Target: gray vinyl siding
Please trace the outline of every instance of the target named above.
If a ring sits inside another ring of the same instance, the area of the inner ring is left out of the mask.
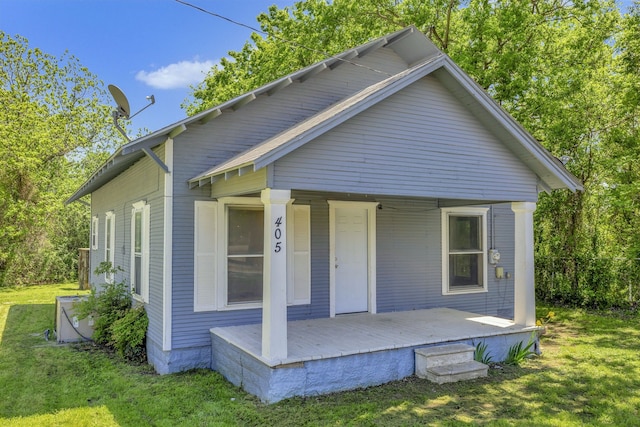
[[[382,209],[377,211],[377,307],[379,312],[400,311],[440,307],[453,308],[487,315],[512,314],[513,308],[513,278],[496,280],[494,266],[488,265],[488,292],[456,295],[442,295],[442,260],[441,213],[436,200],[381,200]],[[510,204],[497,204],[491,206],[487,216],[488,230],[488,245],[498,249],[502,256],[499,266],[513,275],[514,225]]]
[[[507,201],[512,200],[537,201],[537,177],[435,78],[426,77],[275,162],[274,173],[274,187],[353,193],[384,194],[404,196]]]
[[[105,258],[105,214],[109,211],[115,212],[115,226],[114,263],[116,267],[122,268],[123,272],[116,274],[115,280],[130,283],[131,235],[131,213],[133,203],[144,200],[150,205],[149,248],[149,299],[146,309],[150,320],[149,325],[148,337],[161,345],[162,341],[163,270],[164,240],[164,173],[154,161],[146,156],[92,194],[91,201],[92,216],[97,215],[99,219],[98,250],[91,250],[91,284],[99,286],[105,282],[103,275],[97,276],[92,272]],[[162,145],[154,150],[160,159],[164,159],[164,149]]]
[[[303,83],[295,82],[269,96],[261,96],[236,111],[225,110],[221,115],[206,123],[192,125],[174,139],[174,174],[172,312],[172,348],[185,348],[210,345],[209,329],[213,327],[262,322],[261,309],[207,312],[194,312],[194,240],[194,201],[199,200],[212,200],[212,191],[217,198],[238,191],[245,195],[249,189],[259,191],[256,179],[246,186],[251,178],[262,179],[262,171],[241,182],[232,178],[227,182],[214,183],[214,190],[210,185],[189,189],[188,180],[298,123],[339,100],[388,77],[387,73],[395,73],[405,69],[408,65],[390,49],[384,48],[357,60],[367,68],[346,63],[323,71]],[[328,209],[325,201],[313,201],[311,209],[312,245],[321,244],[322,248],[312,250],[312,271],[314,284],[322,278],[324,284],[312,287],[312,305],[289,307],[289,319],[328,316],[329,293],[328,246]],[[321,301],[316,310],[314,301]]]
[[[292,196],[296,204],[311,205],[311,304],[288,307],[288,321],[329,316],[329,273],[331,266],[329,258],[329,208],[327,200],[378,201],[383,209],[376,210],[377,220],[377,307],[379,312],[441,307],[449,307],[489,315],[511,315],[513,308],[513,279],[496,280],[493,267],[489,266],[487,293],[442,296],[441,258],[442,254],[441,229],[441,212],[436,199],[408,199],[373,196],[293,191]],[[182,318],[191,319],[189,339],[193,342],[198,338],[207,343],[207,332],[211,326],[234,325],[261,322],[261,309],[193,313],[193,283],[188,283],[188,297],[181,296],[182,304],[188,307],[189,313],[183,313]],[[500,265],[504,267],[506,272],[513,272],[513,214],[510,209],[510,204],[491,205],[488,217],[488,245],[498,248],[503,256]],[[192,252],[184,256],[185,261],[192,256]],[[183,256],[178,254],[175,250],[173,256]],[[177,284],[174,279],[174,293]],[[208,322],[201,326],[199,322]]]
[[[453,295],[442,295],[441,263],[442,259],[441,224],[441,213],[437,200],[388,198],[381,196],[373,196],[334,194],[294,191],[292,196],[298,203],[311,205],[312,249],[312,300],[309,306],[288,307],[289,320],[329,316],[329,270],[331,266],[329,258],[329,211],[328,200],[379,201],[381,209],[376,210],[377,270],[377,312],[399,311],[440,307],[448,307],[488,315],[513,315],[513,278],[496,280],[494,266],[488,265],[488,292],[484,293]],[[514,216],[509,203],[491,205],[487,216],[488,230],[487,244],[501,252],[500,266],[513,275],[514,229]]]

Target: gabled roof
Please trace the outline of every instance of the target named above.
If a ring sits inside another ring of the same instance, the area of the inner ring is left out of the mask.
[[[254,171],[264,167],[318,136],[322,134],[419,79],[427,75],[439,66],[444,56],[440,54],[411,68],[392,76],[361,91],[331,106],[311,117],[200,175],[189,180],[191,184],[203,185],[209,182],[211,178],[236,170],[251,166]]]
[[[495,132],[526,165],[539,176],[541,188],[548,189],[568,188],[573,191],[582,189],[581,183],[556,159],[447,56],[413,26],[377,39],[297,71],[210,109],[166,127],[121,147],[66,201],[70,203],[96,190],[122,172],[146,154],[152,156],[150,150],[194,125],[204,124],[229,110],[236,110],[263,94],[272,94],[296,81],[302,81],[326,69],[331,69],[380,48],[390,47],[409,65],[408,69],[387,78],[333,105],[273,137],[189,180],[191,187],[205,185],[223,177],[260,169],[272,163],[294,150],[422,78],[431,74],[435,76],[457,96],[465,99],[465,103],[475,115]]]
[[[423,36],[413,27],[409,27],[376,39],[362,45],[333,56],[283,77],[214,107],[170,125],[131,142],[118,149],[66,202],[67,204],[93,192],[121,173],[145,155],[145,152],[186,130],[189,126],[205,124],[227,111],[232,110],[237,110],[261,95],[274,93],[290,85],[295,81],[303,81],[326,69],[333,69],[345,63],[351,63],[356,58],[383,47],[390,47],[409,64],[414,63],[439,52],[435,45],[422,43]]]
[[[341,124],[352,117],[405,88],[427,75],[434,75],[459,98],[465,98],[465,105],[487,126],[540,178],[539,186],[545,190],[567,188],[573,191],[582,190],[582,184],[510,115],[501,107],[472,79],[446,55],[439,50],[420,32],[424,43],[430,46],[428,58],[419,63],[378,83],[374,84],[339,102],[273,137],[189,180],[191,187],[206,185],[224,177],[258,170],[274,162],[308,142]]]

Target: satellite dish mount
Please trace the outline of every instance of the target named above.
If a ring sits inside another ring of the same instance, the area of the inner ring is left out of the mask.
[[[130,113],[130,108],[128,100],[124,93],[116,86],[109,84],[108,89],[117,105],[117,106],[112,113],[114,124],[121,134],[129,141],[131,141],[123,128],[119,124],[118,120],[122,118],[126,120],[131,119],[155,103],[155,99],[154,95],[147,96],[146,98],[150,103],[132,115]]]

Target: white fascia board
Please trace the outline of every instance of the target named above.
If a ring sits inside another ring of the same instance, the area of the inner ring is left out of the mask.
[[[223,177],[226,179],[232,175],[245,174],[251,171],[256,171],[257,169],[252,161],[240,164],[234,164],[227,167],[226,164],[229,164],[232,159],[224,163],[214,169],[203,174],[188,180],[189,184],[192,185],[202,186],[217,180],[216,177]]]

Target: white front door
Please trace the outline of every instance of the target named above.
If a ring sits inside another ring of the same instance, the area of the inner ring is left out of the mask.
[[[375,221],[375,204],[371,203],[345,202],[330,202],[331,206],[330,224],[332,236],[331,266],[332,270],[332,286],[334,310],[332,314],[338,314],[375,311],[370,302],[375,285],[375,281],[370,277],[371,271],[375,271],[372,258],[374,254],[372,247],[375,243],[374,231],[375,224],[370,223]]]

